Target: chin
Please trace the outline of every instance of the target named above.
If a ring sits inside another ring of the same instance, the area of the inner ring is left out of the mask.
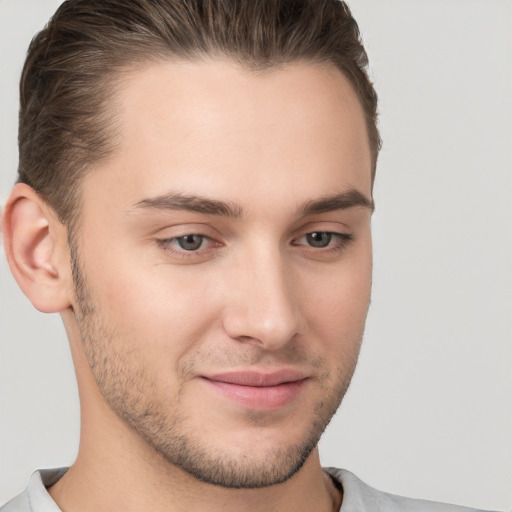
[[[261,448],[255,440],[251,448],[244,452],[230,453],[229,448],[220,454],[182,444],[183,451],[179,453],[174,452],[171,457],[166,457],[168,461],[198,480],[209,484],[226,488],[239,489],[250,489],[267,487],[283,483],[289,479],[301,469],[315,447],[317,443],[313,442],[306,445],[296,445],[285,447],[281,447],[255,454],[254,451]]]

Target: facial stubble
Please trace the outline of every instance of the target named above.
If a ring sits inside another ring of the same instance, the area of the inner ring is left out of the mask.
[[[104,400],[120,419],[145,441],[149,447],[170,464],[186,472],[200,481],[227,488],[260,488],[285,482],[300,470],[317,444],[322,434],[338,408],[348,388],[356,365],[362,333],[359,337],[357,349],[342,361],[343,365],[332,370],[337,376],[333,380],[324,359],[318,358],[312,363],[309,355],[293,346],[290,352],[295,363],[299,359],[318,368],[317,386],[323,390],[311,411],[311,420],[300,441],[285,445],[281,443],[257,458],[252,450],[259,448],[256,441],[242,453],[232,454],[229,450],[230,439],[225,438],[225,449],[219,449],[205,438],[204,429],[195,430],[183,404],[183,380],[177,393],[173,393],[175,403],[170,405],[168,396],[159,397],[162,393],[151,369],[147,367],[141,353],[135,349],[126,351],[127,343],[107,320],[99,309],[87,282],[85,273],[78,254],[76,240],[70,239],[71,259],[76,300],[75,317],[80,332],[83,350],[95,381]],[[250,418],[250,413],[247,418],[255,424],[262,423],[260,414]],[[242,365],[246,360],[237,362]]]

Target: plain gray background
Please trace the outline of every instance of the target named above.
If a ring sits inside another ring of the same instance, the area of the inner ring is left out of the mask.
[[[396,493],[499,510],[512,509],[512,208],[510,200],[512,189],[512,4],[511,0],[353,0],[349,3],[358,21],[371,59],[371,71],[380,95],[381,129],[385,144],[380,158],[375,194],[377,208],[373,221],[375,244],[374,293],[360,363],[350,391],[321,443],[323,463],[348,468],[373,486]],[[39,314],[18,290],[2,256],[0,266],[0,504],[22,490],[35,468],[69,465],[76,454],[79,431],[77,392],[66,339],[59,317]],[[28,42],[59,4],[61,0],[0,0],[0,200],[4,202],[14,181],[16,168],[17,83]]]

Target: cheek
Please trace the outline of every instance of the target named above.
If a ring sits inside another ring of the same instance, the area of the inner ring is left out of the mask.
[[[120,336],[134,338],[144,346],[148,356],[153,350],[155,355],[163,352],[178,357],[192,346],[200,341],[214,324],[220,307],[216,298],[215,289],[199,270],[194,273],[191,268],[156,265],[151,267],[141,268],[137,273],[121,266],[104,275],[101,281],[101,291],[95,294],[102,296],[103,310],[109,321]]]
[[[370,301],[372,264],[371,259],[371,251],[361,251],[348,261],[342,262],[338,268],[331,268],[319,280],[318,276],[305,286],[309,289],[308,310],[305,314],[309,317],[310,327],[318,332],[324,340],[328,340],[336,344],[358,345],[362,335]]]

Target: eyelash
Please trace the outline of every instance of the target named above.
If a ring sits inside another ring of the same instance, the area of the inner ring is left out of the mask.
[[[354,241],[354,235],[351,234],[317,230],[306,233],[297,238],[292,240],[292,246],[298,246],[303,245],[309,248],[307,249],[318,254],[323,254],[343,251],[350,243]],[[158,240],[158,244],[166,251],[179,258],[184,258],[197,257],[216,244],[219,246],[222,244],[216,242],[209,236],[197,233],[189,233],[184,235]],[[325,247],[316,247],[306,243],[302,244],[297,241],[313,235],[327,235],[331,237],[328,243]],[[201,244],[196,250],[188,250],[184,248],[175,248],[179,241],[192,236],[201,237]],[[211,246],[201,251],[205,243]]]
[[[293,245],[301,245],[296,243],[296,241],[309,236],[317,234],[324,235],[328,235],[331,237],[328,244],[324,247],[316,247],[309,244],[305,244],[309,249],[318,253],[328,253],[341,251],[345,249],[350,243],[354,241],[354,235],[345,233],[338,233],[336,232],[324,231],[319,230],[317,231],[308,232],[297,239],[292,240]]]
[[[164,239],[158,240],[158,244],[166,251],[171,253],[174,256],[181,258],[197,257],[205,242],[215,245],[214,240],[206,235],[201,234],[197,233],[187,233],[187,234],[175,237]],[[179,240],[190,236],[194,236],[201,237],[201,245],[198,249],[194,250],[187,250],[183,248],[175,248],[175,244],[179,244]]]

